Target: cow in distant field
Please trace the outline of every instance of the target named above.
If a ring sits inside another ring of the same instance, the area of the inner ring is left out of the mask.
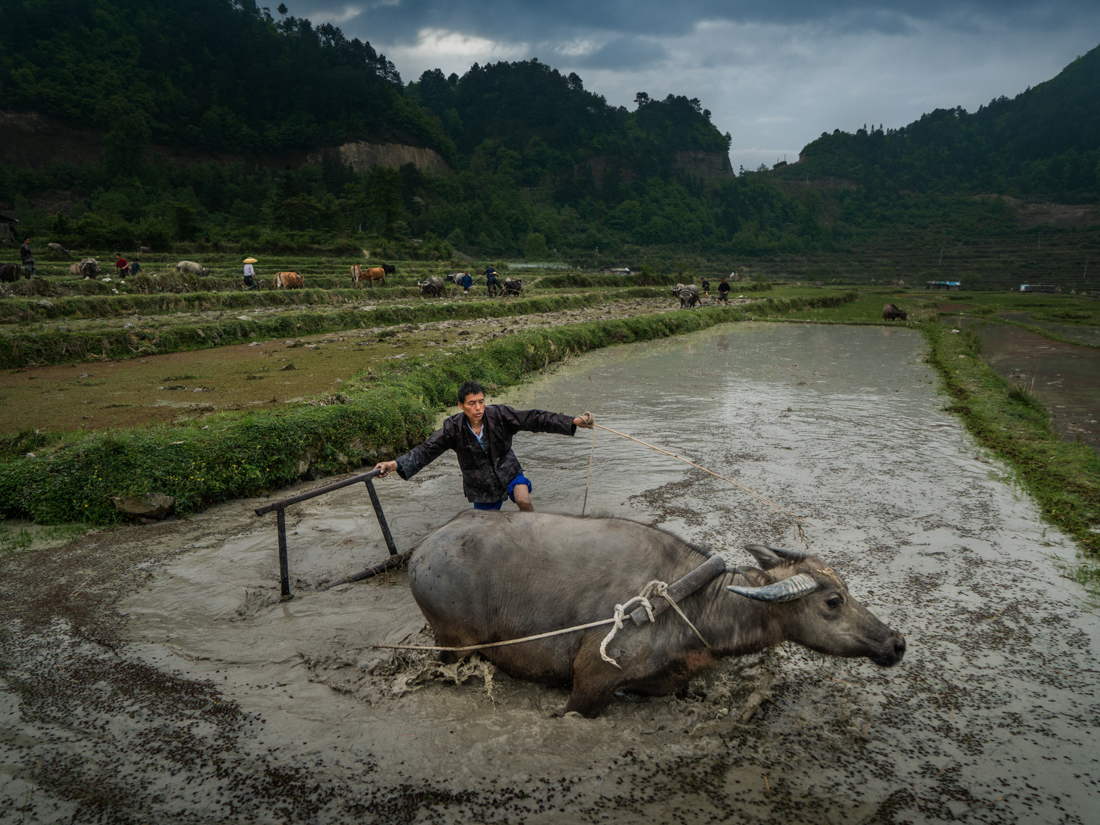
[[[274,289],[291,289],[302,288],[304,283],[303,277],[299,274],[295,272],[280,272],[275,275],[273,282]]]
[[[0,282],[11,283],[18,281],[23,269],[19,264],[9,263],[0,265]]]
[[[48,252],[54,254],[62,254],[70,258],[70,251],[66,249],[59,243],[48,243],[47,246]]]
[[[700,300],[699,292],[697,287],[693,285],[688,285],[678,284],[671,289],[672,295],[679,298],[682,309],[686,306],[690,308],[694,307]]]
[[[211,270],[191,261],[179,261],[176,265],[176,269],[178,273],[197,275],[203,277],[211,275]]]
[[[396,274],[396,269],[394,265],[383,263],[381,267],[386,275],[392,275]]]
[[[907,312],[892,303],[889,303],[883,306],[882,314],[883,320],[907,320]]]
[[[86,279],[97,277],[100,273],[100,264],[95,258],[83,258],[80,263],[75,263],[71,264],[68,271],[70,276],[82,276]]]
[[[522,289],[522,283],[521,279],[516,279],[508,278],[504,280],[502,295],[505,297],[510,295],[514,296],[518,296]]]
[[[446,282],[441,278],[437,276],[431,276],[424,281],[417,283],[422,297],[439,296],[446,296]]]
[[[153,250],[149,247],[145,246],[141,246],[139,251],[143,254],[147,254],[152,253]]]
[[[361,281],[366,280],[369,286],[373,286],[374,280],[380,280],[380,286],[385,286],[385,271],[383,267],[362,268],[358,265],[352,265],[351,272],[353,286],[357,286]]]

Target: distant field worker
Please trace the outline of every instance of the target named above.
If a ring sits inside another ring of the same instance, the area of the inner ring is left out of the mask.
[[[244,259],[243,276],[244,284],[246,290],[252,290],[257,288],[257,284],[255,276],[254,264],[258,262],[255,258],[250,257]]]
[[[142,268],[139,259],[135,259],[134,261],[130,263],[130,275],[135,276],[139,274]]]
[[[501,288],[501,283],[497,277],[496,270],[491,267],[486,272],[488,293],[490,297],[495,297],[499,292]]]
[[[459,280],[459,285],[463,287],[464,295],[469,295],[469,290],[473,283],[473,279],[468,272],[465,272]]]
[[[522,511],[533,512],[530,494],[533,485],[525,475],[512,449],[512,438],[519,431],[573,435],[578,427],[592,428],[594,419],[590,412],[578,417],[538,410],[517,410],[504,405],[486,405],[483,386],[475,381],[468,381],[459,388],[457,400],[460,412],[446,419],[442,427],[420,445],[394,461],[379,462],[375,467],[382,477],[395,470],[406,481],[449,449],[455,451],[462,473],[464,494],[477,510],[499,510],[507,497]]]
[[[718,299],[728,304],[728,295],[730,291],[730,285],[728,284],[726,276],[722,276],[721,281],[718,287]]]
[[[704,297],[709,297],[710,282],[707,278],[703,278],[701,282],[701,289],[703,293]]]
[[[128,261],[118,252],[116,252],[116,260],[114,265],[116,270],[116,274],[121,280],[130,274],[130,266]]]

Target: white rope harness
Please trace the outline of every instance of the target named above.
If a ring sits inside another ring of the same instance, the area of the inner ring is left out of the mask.
[[[663,597],[688,625],[703,644],[710,650],[711,646],[668,593],[666,583],[657,580],[649,582],[643,589],[642,593],[623,604],[616,604],[613,618],[596,621],[563,629],[507,640],[489,643],[460,646],[393,645],[386,644],[370,645],[375,649],[435,651],[457,652],[462,651],[471,651],[523,643],[610,624],[615,625],[600,644],[601,658],[618,669],[622,669],[615,659],[609,656],[606,651],[607,646],[624,626],[623,621],[631,609],[640,605],[645,609],[648,618],[651,623],[656,621],[650,598],[657,596]]]

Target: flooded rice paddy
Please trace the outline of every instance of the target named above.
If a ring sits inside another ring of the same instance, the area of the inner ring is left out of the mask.
[[[249,515],[263,500],[227,504],[182,523],[126,533],[130,554],[145,541],[147,564],[117,572],[125,620],[109,650],[59,621],[19,630],[0,694],[0,813],[27,821],[478,822],[1038,822],[1091,823],[1100,799],[1099,619],[1080,588],[1058,573],[1076,552],[1016,487],[1006,467],[987,457],[943,407],[918,334],[898,328],[743,324],[676,339],[598,351],[497,401],[573,413],[591,409],[600,423],[659,445],[740,483],[808,520],[804,545],[782,513],[725,482],[606,432],[597,433],[587,510],[652,522],[747,565],[746,542],[816,551],[846,579],[853,595],[908,638],[908,653],[898,668],[828,659],[790,647],[722,666],[678,697],[619,696],[598,719],[554,718],[567,692],[513,680],[477,661],[444,669],[424,654],[376,649],[376,644],[431,643],[402,573],[320,593],[313,589],[379,561],[386,551],[364,489],[355,486],[288,510],[292,602],[280,603],[273,518]],[[445,456],[409,483],[392,477],[376,484],[395,538],[403,551],[466,506],[453,456]],[[515,441],[538,509],[576,513],[584,500],[592,441],[583,431],[574,438],[520,434]],[[608,612],[633,594],[607,592]]]

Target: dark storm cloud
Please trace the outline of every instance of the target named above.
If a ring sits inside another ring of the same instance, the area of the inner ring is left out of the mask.
[[[445,29],[494,40],[542,42],[597,34],[672,37],[689,33],[700,21],[716,21],[814,26],[848,32],[907,33],[916,22],[951,21],[964,27],[980,21],[999,26],[1063,27],[1096,7],[1095,0],[1052,0],[1040,3],[1033,0],[888,0],[884,2],[855,2],[848,0],[687,0],[651,2],[632,0],[559,0],[537,3],[526,0],[296,0],[288,5],[292,14],[316,20],[332,20],[350,35],[391,44],[412,42],[422,28]]]

